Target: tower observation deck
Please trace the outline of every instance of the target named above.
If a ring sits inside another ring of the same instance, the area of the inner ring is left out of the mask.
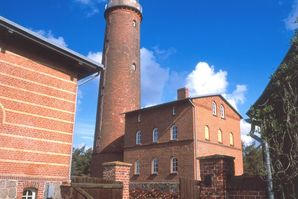
[[[109,10],[110,8],[121,7],[129,7],[136,10],[141,13],[142,13],[142,7],[139,3],[139,0],[108,0],[108,4],[107,2],[105,9],[106,7],[106,10]]]

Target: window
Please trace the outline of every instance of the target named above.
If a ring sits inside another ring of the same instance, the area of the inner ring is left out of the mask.
[[[209,127],[207,126],[205,126],[205,140],[210,140],[210,138]]]
[[[136,134],[136,144],[139,145],[141,144],[141,131],[138,131]]]
[[[219,143],[223,143],[222,138],[222,132],[219,128],[218,133],[218,141]]]
[[[216,111],[217,107],[217,106],[215,102],[213,100],[212,105],[212,113],[213,115],[217,115],[217,109]]]
[[[220,108],[220,114],[221,118],[225,118],[225,109],[223,105],[221,105]]]
[[[138,114],[138,116],[137,121],[140,122],[141,122],[141,114]]]
[[[177,140],[178,138],[178,130],[176,126],[177,125],[173,125],[171,128],[171,140]]]
[[[135,163],[135,175],[140,175],[140,162],[138,159]]]
[[[234,146],[234,137],[232,132],[230,132],[229,137],[230,142],[230,146]]]
[[[136,70],[136,64],[134,62],[131,66],[131,70],[134,71]]]
[[[158,130],[156,127],[153,131],[153,143],[157,143],[158,141]]]
[[[173,116],[176,115],[176,108],[174,107],[173,106],[172,113]]]
[[[171,160],[171,173],[175,173],[174,174],[178,173],[178,159],[176,157],[172,157]]]
[[[155,175],[159,174],[158,173],[158,160],[156,157],[152,162],[152,172],[151,173]]]
[[[137,23],[136,20],[133,20],[133,27],[137,27]]]
[[[36,190],[34,189],[25,189],[23,192],[23,194],[22,199],[36,199]]]

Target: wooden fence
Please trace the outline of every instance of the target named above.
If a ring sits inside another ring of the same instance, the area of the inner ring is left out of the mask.
[[[200,197],[200,193],[201,189],[200,187],[200,183],[201,182],[190,179],[180,178],[179,180],[180,198],[181,199],[199,199]]]

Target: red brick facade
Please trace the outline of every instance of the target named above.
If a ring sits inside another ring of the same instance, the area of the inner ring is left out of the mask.
[[[73,62],[66,54],[62,55],[56,52],[63,50],[40,39],[23,29],[16,27],[5,20],[1,19],[0,34],[0,149],[0,184],[5,185],[2,192],[9,191],[3,197],[22,199],[23,190],[28,188],[36,190],[36,198],[43,199],[47,188],[51,183],[56,189],[63,182],[70,181],[71,157],[77,90],[77,81],[80,77],[82,71],[87,74],[91,74],[96,72],[96,67],[92,72],[83,69],[82,65]],[[3,28],[3,24],[9,26],[16,32],[13,34],[8,32]],[[23,31],[27,36],[19,35],[16,31]],[[46,45],[51,45],[51,48],[47,48]],[[40,41],[40,43],[36,43],[35,39]],[[39,44],[43,42],[44,46]],[[56,47],[56,51],[52,49]]]
[[[91,171],[92,176],[102,176],[102,162],[123,161],[123,141],[125,121],[123,113],[140,108],[140,27],[142,18],[140,10],[129,5],[134,1],[121,0],[109,2],[105,14],[107,26],[106,24],[105,43],[103,57],[103,63],[106,69],[101,77],[97,118],[96,127],[96,131],[94,143],[94,152],[92,160]],[[113,6],[109,7],[110,3]]]
[[[240,115],[220,96],[208,96],[210,97],[190,98],[148,108],[138,110],[126,114],[126,120],[124,155],[124,161],[134,165],[130,173],[132,182],[178,182],[180,177],[198,180],[200,179],[200,167],[198,158],[202,156],[218,154],[229,155],[235,157],[235,167],[237,175],[241,175],[243,171],[242,152],[240,136]],[[174,156],[178,161],[178,173],[172,172],[171,160]],[[158,158],[158,174],[152,174],[152,160]],[[171,138],[171,130],[173,126],[177,127],[178,131],[176,140]],[[153,144],[153,129],[158,128],[158,142]],[[212,115],[212,102],[217,103],[217,115]],[[141,131],[141,144],[136,144],[136,132]],[[137,159],[140,163],[140,173],[136,175],[135,170]],[[205,126],[209,126],[209,139],[205,140]],[[223,118],[220,117],[220,105],[224,106],[225,113]],[[222,132],[222,143],[218,143],[218,132],[219,128]],[[233,132],[233,145],[230,145],[230,133]]]

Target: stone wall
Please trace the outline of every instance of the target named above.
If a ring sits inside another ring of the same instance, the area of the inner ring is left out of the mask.
[[[138,189],[147,191],[156,190],[164,192],[169,192],[178,193],[179,191],[179,183],[177,182],[160,183],[156,182],[157,183],[151,182],[145,182],[141,183],[133,182],[131,183],[130,184],[130,190],[136,190]]]
[[[16,199],[17,193],[17,181],[11,180],[0,180],[0,198],[3,199]]]

